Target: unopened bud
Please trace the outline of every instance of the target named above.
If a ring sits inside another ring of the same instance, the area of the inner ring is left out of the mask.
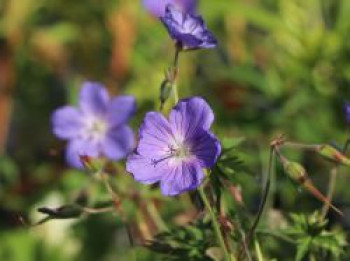
[[[159,98],[161,103],[161,111],[163,108],[165,103],[171,95],[172,91],[172,82],[171,82],[167,79],[165,79],[162,83],[160,87],[160,94]]]
[[[331,203],[329,199],[322,194],[314,185],[312,181],[308,178],[307,173],[303,166],[298,163],[285,160],[283,164],[285,171],[291,179],[298,183],[301,187],[307,191],[317,199],[324,203],[325,204],[329,205],[332,209],[340,215],[343,215],[343,213]]]
[[[66,205],[58,208],[51,208],[43,207],[38,209],[38,212],[48,215],[50,218],[57,219],[63,219],[76,218],[80,216],[83,212],[82,208],[80,206],[76,205]]]
[[[307,177],[306,171],[303,166],[296,162],[285,161],[283,164],[284,169],[285,171],[291,179],[299,183],[303,183],[303,182]]]
[[[342,153],[331,145],[321,145],[316,149],[317,153],[324,157],[325,158],[337,163],[342,164],[348,166],[350,166],[350,159],[348,158]]]

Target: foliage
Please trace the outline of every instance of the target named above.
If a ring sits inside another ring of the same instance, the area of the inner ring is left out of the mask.
[[[0,260],[19,261],[42,260],[131,260],[135,254],[137,260],[209,260],[222,257],[208,214],[197,192],[174,198],[162,198],[157,188],[136,184],[125,171],[123,161],[111,164],[106,170],[111,187],[121,197],[113,200],[97,175],[67,168],[64,157],[65,144],[55,139],[51,132],[50,114],[59,106],[76,103],[80,84],[84,80],[96,80],[105,84],[110,94],[127,94],[136,96],[138,110],[131,124],[136,132],[145,112],[158,109],[163,102],[166,114],[172,105],[169,82],[163,82],[161,98],[159,93],[165,70],[173,62],[174,46],[160,23],[148,15],[137,0],[84,1],[2,0],[0,4]],[[278,134],[285,134],[287,139],[309,144],[345,143],[349,137],[342,106],[350,97],[350,1],[326,0],[254,0],[200,0],[200,11],[219,43],[218,49],[182,53],[179,58],[179,97],[197,95],[205,97],[215,113],[214,133],[221,139],[222,152],[217,163],[209,172],[205,191],[234,254],[238,255],[256,219],[264,192],[264,185],[268,176],[270,143]],[[327,193],[332,168],[337,167],[336,187],[332,203],[343,211],[344,218],[331,211],[322,219],[319,214],[305,214],[322,207],[322,203],[288,180],[278,164],[271,170],[271,185],[264,210],[245,253],[254,260],[262,256],[267,260],[350,260],[350,252],[347,242],[349,227],[349,208],[348,169],[334,164],[333,146],[319,153],[333,162],[328,162],[306,149],[280,151],[285,157],[299,163],[307,170],[314,185],[323,194]],[[97,209],[114,208],[116,201],[124,212],[112,210],[107,213],[90,214]],[[27,227],[43,219],[51,219],[40,226]],[[101,167],[96,161],[90,172],[98,172]],[[130,247],[128,234],[133,236],[135,248]],[[74,215],[63,215],[65,210],[74,210]],[[259,242],[261,249],[257,251],[252,242]],[[295,256],[290,250],[296,247]]]
[[[295,259],[298,260],[303,260],[304,257],[308,255],[314,255],[318,259],[323,259],[327,258],[333,260],[339,260],[340,256],[344,253],[344,247],[347,245],[345,236],[343,232],[338,230],[328,231],[326,227],[328,222],[321,219],[320,214],[316,212],[309,216],[302,214],[292,214],[290,215],[292,223],[284,232],[289,236],[295,239],[297,251]]]

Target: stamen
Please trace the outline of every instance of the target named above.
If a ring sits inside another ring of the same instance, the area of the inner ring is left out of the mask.
[[[156,166],[156,165],[164,161],[165,160],[169,159],[173,157],[174,157],[174,155],[170,155],[168,156],[157,160],[155,159],[151,159],[151,163],[155,168]]]
[[[174,145],[170,145],[169,143],[168,148],[168,150],[163,158],[157,159],[151,159],[151,163],[155,168],[156,166],[156,165],[166,160],[173,158],[177,158],[178,160],[182,160],[185,158],[189,156],[189,150],[184,146],[178,146],[176,149]]]
[[[163,158],[157,160],[155,159],[151,159],[151,163],[155,168],[157,164],[162,162],[163,161],[171,158],[175,156],[177,151],[174,147],[174,146],[169,144],[168,146],[169,152],[168,150],[169,155]]]

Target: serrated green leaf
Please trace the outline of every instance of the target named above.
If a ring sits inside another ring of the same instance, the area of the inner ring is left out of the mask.
[[[306,238],[305,238],[299,241],[297,245],[297,252],[295,260],[297,261],[301,261],[309,251],[311,246],[312,238],[308,238],[310,237]]]

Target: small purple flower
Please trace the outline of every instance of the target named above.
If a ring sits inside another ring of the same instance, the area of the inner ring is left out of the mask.
[[[202,17],[198,15],[185,12],[176,7],[172,5],[167,5],[165,16],[159,17],[167,29],[172,39],[176,41],[176,43],[182,47],[182,49],[216,48],[217,44],[217,40],[213,35],[207,28]]]
[[[176,6],[182,10],[183,12],[190,13],[194,14],[197,4],[197,0],[142,0],[142,4],[146,9],[148,11],[152,14],[157,17],[161,17],[165,16],[166,8],[169,4]]]
[[[68,140],[68,144],[66,150],[66,158],[69,165],[78,168],[82,168],[83,166],[80,160],[80,156],[98,157],[103,156],[111,160],[118,160],[127,156],[132,150],[134,146],[134,137],[133,132],[130,127],[126,125],[131,116],[133,115],[136,107],[134,98],[131,96],[120,96],[110,99],[109,95],[104,87],[98,83],[90,82],[85,82],[82,86],[79,98],[79,107],[65,106],[58,109],[52,114],[52,121],[53,133],[60,139]]]
[[[347,123],[350,124],[350,103],[346,103],[344,106],[345,114]]]
[[[209,130],[214,119],[214,115],[208,104],[202,98],[196,97],[182,100],[170,111],[169,121],[162,114],[155,112],[148,112],[139,130],[139,143],[136,152],[128,157],[126,166],[127,171],[131,173],[136,181],[146,184],[151,184],[159,182],[162,194],[169,196],[174,196],[186,191],[194,189],[200,185],[204,175],[203,168],[211,168],[215,163],[221,150],[220,144],[216,137]]]

